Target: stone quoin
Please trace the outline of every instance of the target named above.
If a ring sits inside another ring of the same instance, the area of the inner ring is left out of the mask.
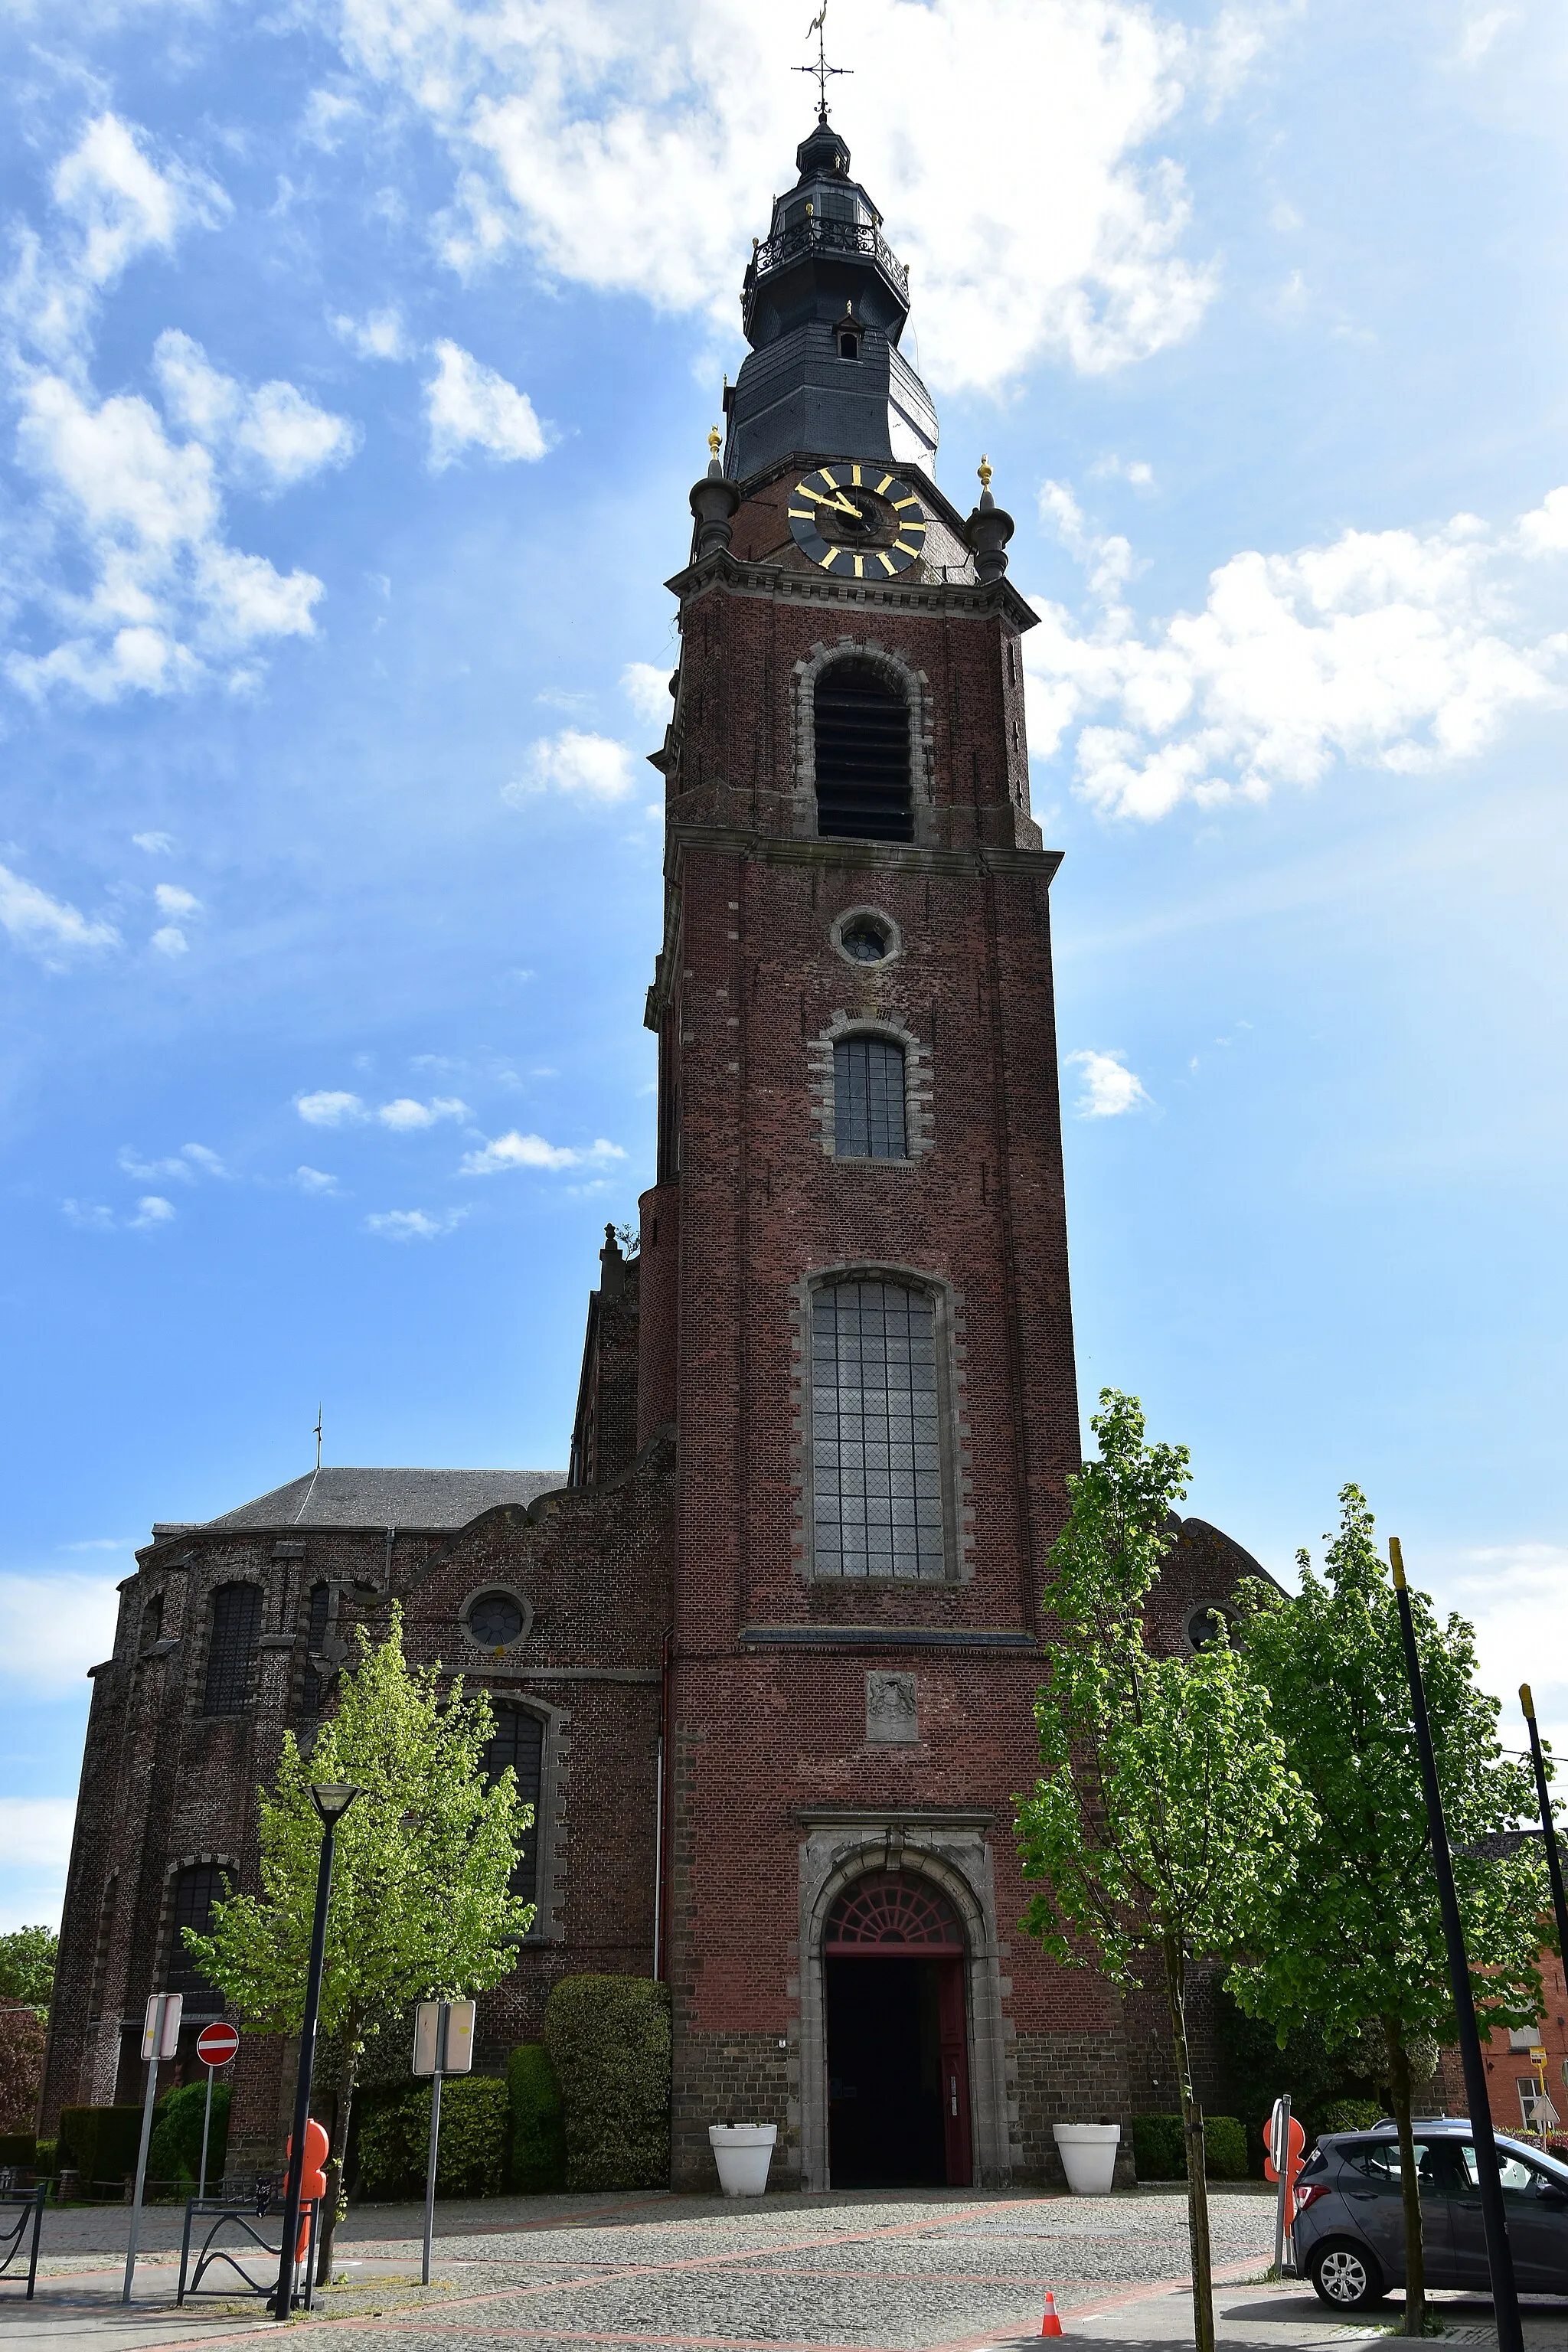
[[[1061,2182],[1051,2126],[1175,2104],[1158,2008],[1047,1961],[1024,1936],[1011,1800],[1034,1779],[1043,1568],[1079,1455],[1052,982],[1050,893],[1059,863],[1030,814],[1021,640],[1035,617],[1005,572],[1010,521],[986,488],[967,515],[935,483],[935,409],[900,350],[908,283],[837,131],[820,115],[744,278],[747,360],[725,397],[727,444],[693,488],[691,556],[673,579],[681,646],[658,767],[668,796],[665,920],[645,1014],[658,1041],[657,1169],[630,1255],[606,1233],[565,1472],[319,1469],[206,1524],[159,1525],[122,1588],[114,1655],[96,1669],[47,2061],[45,2129],[66,2105],[140,2097],[139,2025],[146,1993],[169,1984],[186,1995],[180,2067],[195,2074],[195,2034],[225,2007],[183,1951],[225,1878],[256,1885],[256,1800],[289,1727],[303,1737],[330,1707],[353,1638],[402,1602],[408,1652],[489,1687],[499,1713],[494,1763],[510,1762],[538,1814],[518,1875],[538,1913],[510,1979],[479,2001],[479,2064],[539,2035],[551,1986],[582,1970],[662,1974],[674,2002],[673,2183],[712,2186],[709,2126],[734,2117],[779,2126],[773,2185]],[[1149,1612],[1161,1647],[1195,1642],[1256,1562],[1216,1529],[1184,1522]],[[229,2166],[277,2164],[293,2054],[278,2039],[247,2034],[237,2064]],[[1215,2089],[1199,2025],[1200,2092]]]

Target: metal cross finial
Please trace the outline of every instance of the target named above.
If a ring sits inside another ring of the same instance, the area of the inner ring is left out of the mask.
[[[317,1423],[314,1427],[317,1446],[316,1467],[318,1472],[321,1465],[322,1424],[321,1408],[319,1403]]]
[[[813,32],[817,36],[818,58],[816,64],[793,68],[814,76],[818,79],[819,89],[818,121],[823,124],[827,122],[826,83],[830,78],[852,73],[853,69],[827,66],[825,55],[825,22],[828,0],[822,0],[822,5],[807,29],[808,38]]]

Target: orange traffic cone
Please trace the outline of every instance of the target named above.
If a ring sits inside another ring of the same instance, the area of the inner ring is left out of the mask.
[[[1060,2320],[1056,2311],[1053,2293],[1047,2291],[1045,2300],[1045,2309],[1040,2332],[1042,2337],[1061,2337],[1064,2333]]]

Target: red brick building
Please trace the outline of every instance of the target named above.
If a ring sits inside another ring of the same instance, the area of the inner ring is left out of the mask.
[[[1079,1455],[1051,977],[1050,892],[1058,864],[1030,816],[1020,640],[1034,616],[1005,575],[1010,521],[985,492],[967,515],[934,484],[935,414],[899,349],[908,286],[841,139],[820,119],[744,278],[748,360],[727,399],[728,447],[694,488],[691,560],[674,579],[682,647],[659,766],[668,789],[665,927],[645,1016],[659,1040],[658,1170],[629,1262],[608,1238],[591,1311],[569,1473],[321,1472],[203,1527],[159,1527],[125,1590],[114,1658],[97,1671],[49,2063],[47,2103],[137,2095],[133,2024],[149,1989],[189,1975],[176,1929],[203,1914],[220,1873],[255,1872],[252,1792],[282,1738],[328,1706],[348,1623],[403,1601],[410,1650],[488,1684],[500,1713],[498,1748],[539,1808],[522,1878],[539,1910],[514,1978],[482,2004],[489,2054],[537,2033],[549,1985],[569,1970],[656,1972],[670,1981],[675,2013],[674,2179],[710,2181],[710,2122],[754,2117],[780,2125],[776,2181],[1006,2183],[1056,2173],[1051,2125],[1172,2104],[1157,2034],[1090,1973],[1058,1970],[1023,1938],[1011,1800],[1033,1777],[1042,1567]],[[1186,1521],[1155,1600],[1161,1641],[1197,1639],[1251,1561],[1217,1531]],[[240,2063],[236,2142],[261,2158],[276,2148],[287,2053],[258,2042]]]

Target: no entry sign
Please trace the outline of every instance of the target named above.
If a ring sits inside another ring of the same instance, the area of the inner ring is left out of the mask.
[[[226,2022],[214,2022],[205,2027],[197,2037],[195,2047],[198,2057],[210,2067],[219,2066],[233,2059],[238,2051],[240,2039],[237,2029]]]

